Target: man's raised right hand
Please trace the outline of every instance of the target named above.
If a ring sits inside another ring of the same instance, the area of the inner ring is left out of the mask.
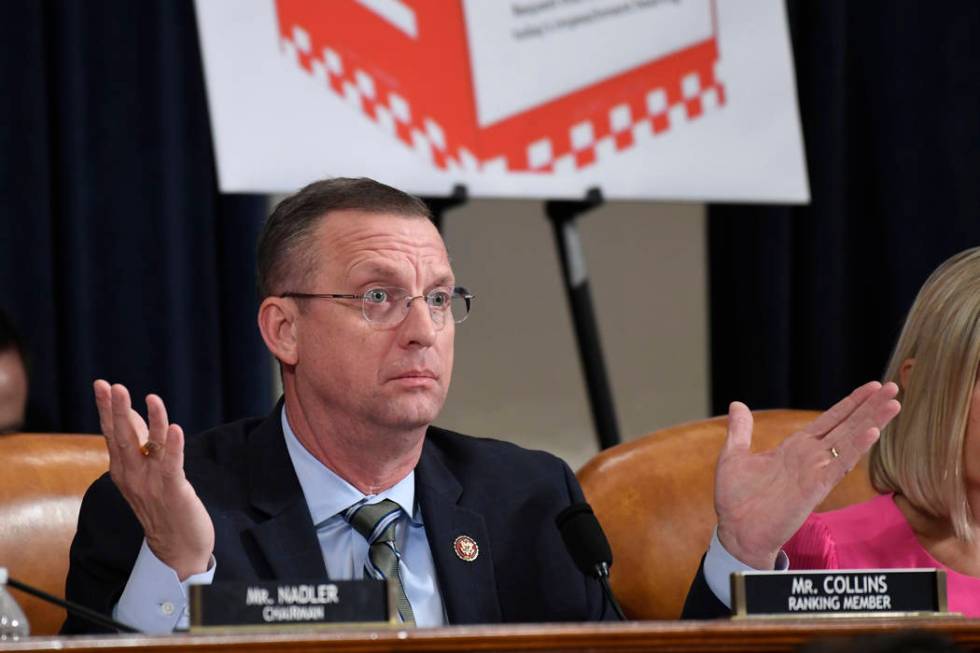
[[[183,465],[184,434],[180,426],[169,423],[164,403],[156,394],[146,397],[148,425],[132,407],[129,392],[123,385],[109,383],[100,379],[93,384],[102,432],[106,439],[110,460],[110,476],[132,509],[143,528],[148,546],[159,560],[174,570],[182,581],[194,574],[206,571],[214,548],[215,537],[213,523],[206,509],[184,474]]]

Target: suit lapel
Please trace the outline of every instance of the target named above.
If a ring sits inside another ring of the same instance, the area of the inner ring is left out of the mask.
[[[282,400],[274,412],[250,435],[248,443],[250,500],[254,508],[267,515],[267,519],[259,520],[248,530],[272,569],[275,579],[303,579],[326,578],[327,574],[322,552],[302,490],[286,448],[281,425]]]
[[[416,490],[423,517],[426,535],[435,565],[442,598],[450,624],[485,623],[497,623],[501,621],[501,613],[497,593],[490,541],[483,516],[479,513],[458,505],[464,489],[446,466],[438,449],[427,436],[416,472]],[[465,561],[456,554],[453,544],[458,536],[470,536],[479,546],[479,553],[475,560]]]

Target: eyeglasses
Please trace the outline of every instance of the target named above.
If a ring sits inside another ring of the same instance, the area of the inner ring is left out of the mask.
[[[413,301],[417,299],[424,299],[428,307],[431,318],[435,326],[440,329],[445,325],[447,316],[456,323],[462,323],[469,314],[471,303],[475,296],[462,286],[454,287],[437,287],[424,295],[414,296],[404,289],[396,287],[373,287],[360,294],[316,293],[284,292],[278,296],[285,298],[310,299],[336,299],[361,300],[363,317],[370,323],[382,327],[390,327],[401,323],[407,315]]]

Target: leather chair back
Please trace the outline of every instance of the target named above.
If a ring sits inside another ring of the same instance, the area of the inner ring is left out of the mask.
[[[677,619],[716,522],[713,500],[715,464],[726,434],[727,417],[717,417],[669,427],[599,453],[578,472],[579,481],[609,539],[613,553],[611,585],[627,616],[634,619]],[[818,412],[793,410],[754,411],[753,451],[769,450],[817,416]],[[865,459],[844,479],[818,508],[823,512],[871,498],[874,494],[868,476]]]
[[[90,435],[34,434],[0,435],[0,458],[4,470],[0,478],[0,566],[5,566],[12,577],[63,599],[68,565],[69,546],[76,530],[78,513],[83,494],[90,484],[108,468],[108,454],[102,437]],[[64,610],[18,591],[7,588],[25,611],[33,635],[56,634],[66,616]]]

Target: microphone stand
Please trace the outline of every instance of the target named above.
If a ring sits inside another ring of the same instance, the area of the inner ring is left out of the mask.
[[[615,613],[621,621],[627,621],[626,617],[612,592],[611,588],[608,581],[609,573],[609,567],[607,563],[603,561],[596,564],[595,571],[596,576],[599,581],[605,597],[612,606]]]

